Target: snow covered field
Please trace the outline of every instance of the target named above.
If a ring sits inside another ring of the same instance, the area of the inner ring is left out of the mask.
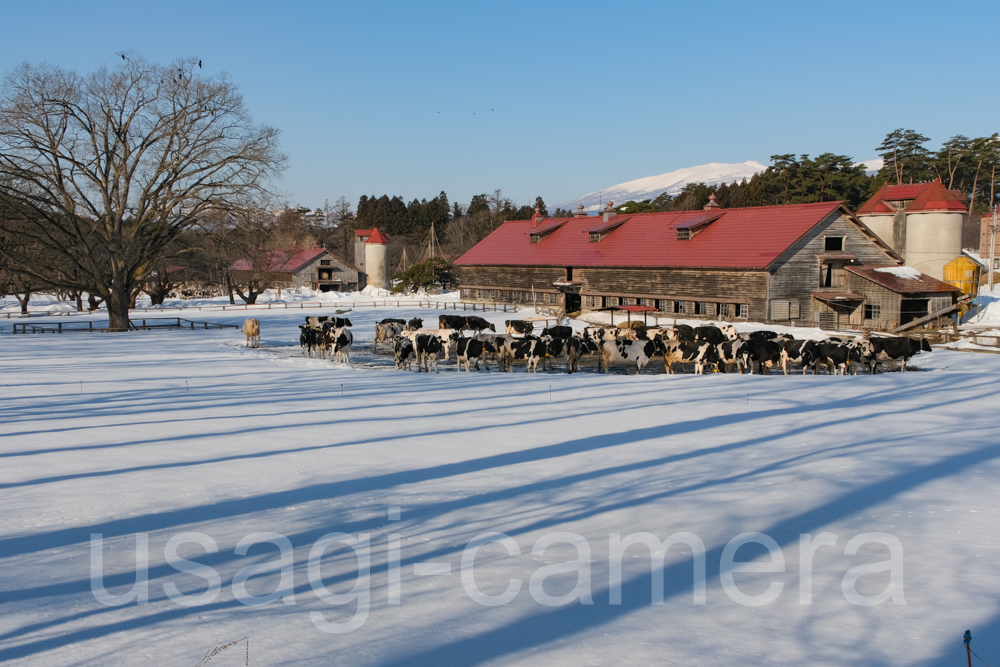
[[[1000,663],[1000,446],[997,436],[1000,356],[941,350],[914,358],[915,372],[857,376],[634,375],[457,373],[453,362],[434,375],[355,368],[296,357],[300,318],[327,310],[254,312],[262,324],[262,350],[246,350],[239,331],[165,331],[122,334],[3,335],[0,366],[0,661],[14,665],[196,665],[211,648],[249,636],[250,665],[560,665],[656,664],[771,665],[963,665],[962,632],[971,627],[975,651],[992,664]],[[621,604],[616,604],[610,541],[647,532],[660,541],[679,533],[705,548],[704,604],[692,548],[681,543],[666,550],[662,604],[652,604],[649,548],[629,546],[622,561]],[[433,310],[353,310],[356,359],[370,345],[376,320],[389,316],[435,318]],[[730,572],[726,544],[753,531],[774,539],[774,554],[752,542],[736,551],[735,561],[784,559],[769,572]],[[148,603],[105,606],[97,596],[127,594],[136,582],[136,536],[148,543]],[[317,544],[327,533],[345,533],[370,544],[370,579],[358,581],[360,558],[344,543]],[[804,583],[810,579],[801,535],[835,534],[836,547],[818,546],[812,558],[811,604]],[[893,570],[844,579],[852,567],[889,560],[894,537],[902,550]],[[288,538],[287,577],[275,570],[247,578],[245,567],[279,561],[281,538]],[[209,665],[245,665],[244,643],[218,653]],[[214,312],[195,318],[240,324],[245,313]],[[750,607],[745,596],[764,596],[774,581],[782,587],[773,601]],[[474,537],[504,532],[511,542],[471,546]],[[849,541],[868,532],[879,538],[845,555]],[[517,593],[505,604],[480,604],[509,588]],[[364,620],[351,632],[330,632],[353,618]],[[895,597],[867,607],[859,603],[885,592]]]

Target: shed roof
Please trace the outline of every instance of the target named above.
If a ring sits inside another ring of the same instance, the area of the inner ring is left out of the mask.
[[[321,255],[326,254],[327,250],[323,248],[274,250],[265,258],[269,265],[267,271],[274,272],[293,273]],[[228,269],[235,271],[249,271],[254,270],[253,263],[247,259],[238,259]]]
[[[719,216],[700,233],[688,240],[677,239],[676,226],[705,219],[706,211],[630,214],[614,233],[598,242],[590,242],[588,232],[595,227],[593,217],[554,219],[549,223],[560,225],[537,244],[529,244],[529,235],[537,232],[540,227],[531,228],[531,221],[508,221],[457,260],[459,266],[490,265],[551,266],[572,266],[765,268],[818,223],[842,207],[841,202],[817,203],[721,210],[710,213]]]
[[[937,292],[960,292],[960,288],[945,282],[938,280],[909,267],[887,266],[850,266],[844,267],[849,271],[900,294],[907,294]],[[891,268],[894,272],[886,271]],[[903,276],[903,270],[907,270]]]

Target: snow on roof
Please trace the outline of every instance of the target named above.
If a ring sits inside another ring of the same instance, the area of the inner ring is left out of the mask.
[[[916,280],[920,280],[923,274],[919,271],[911,267],[903,266],[893,266],[891,267],[885,267],[875,268],[874,271],[884,273],[888,273],[903,279]]]

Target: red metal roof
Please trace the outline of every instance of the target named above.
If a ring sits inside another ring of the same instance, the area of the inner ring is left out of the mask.
[[[354,234],[358,237],[362,237],[362,236],[366,237],[370,235],[373,229],[368,228],[366,229],[356,229]]]
[[[895,185],[888,185],[883,199],[888,200],[911,200],[917,198],[931,183],[919,183]]]
[[[676,226],[704,216],[704,211],[632,214],[616,231],[599,242],[590,242],[588,231],[595,226],[592,218],[560,218],[561,226],[536,244],[529,243],[529,235],[539,228],[531,228],[531,221],[508,221],[457,260],[456,265],[601,266],[764,268],[819,222],[841,206],[841,202],[819,203],[721,210],[719,218],[690,240],[677,239]]]
[[[886,195],[888,184],[883,184],[875,194],[856,211],[856,215],[879,214],[891,214],[895,212],[894,208],[885,203]]]
[[[907,213],[935,211],[950,211],[965,212],[966,208],[963,202],[951,191],[944,187],[940,180],[935,180],[926,187],[906,209]]]
[[[909,268],[892,265],[884,266],[849,266],[845,267],[848,271],[881,285],[894,292],[901,294],[935,292],[961,292],[960,288],[931,277],[914,270],[919,275],[912,277],[903,277],[894,273],[875,270],[889,268],[897,270]]]
[[[368,238],[365,242],[367,244],[385,244],[389,243],[389,238],[376,227],[371,230],[371,233]]]
[[[275,250],[270,253],[268,272],[280,272],[293,273],[320,255],[325,254],[326,250],[322,248],[314,248],[305,250]],[[234,271],[250,271],[254,268],[250,261],[246,259],[239,259],[228,268]]]

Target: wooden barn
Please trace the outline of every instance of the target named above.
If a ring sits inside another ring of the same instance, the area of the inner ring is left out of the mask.
[[[648,305],[665,315],[721,320],[750,320],[802,326],[880,326],[899,313],[885,292],[892,289],[860,269],[900,266],[902,259],[840,202],[833,202],[723,210],[713,200],[701,211],[615,215],[610,203],[603,215],[552,219],[537,214],[529,221],[508,221],[457,260],[463,299],[563,306],[568,312],[622,305]],[[951,297],[953,287],[923,275],[921,294]]]
[[[347,262],[332,254],[325,249],[316,247],[309,249],[294,248],[286,250],[275,250],[256,258],[236,260],[229,268],[233,281],[240,282],[265,279],[277,287],[305,287],[321,291],[353,291],[359,289],[359,270]]]

